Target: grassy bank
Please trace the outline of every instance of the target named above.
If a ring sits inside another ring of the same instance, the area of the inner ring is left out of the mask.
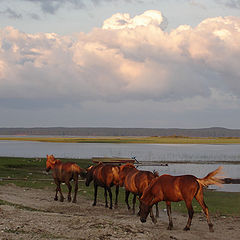
[[[4,140],[27,141],[51,142],[76,143],[136,143],[155,144],[153,143],[160,144],[240,144],[240,138],[230,138],[226,137],[212,138],[197,138],[178,136],[164,137],[160,137],[154,136],[156,137],[93,137],[89,138],[85,137],[70,137],[66,138],[62,137],[0,137],[0,140]]]
[[[20,158],[6,157],[0,157],[0,185],[12,183],[22,187],[37,188],[48,188],[53,191],[53,197],[54,193],[55,186],[52,179],[51,173],[47,174],[45,171],[45,163],[46,159]],[[208,206],[210,210],[211,214],[224,215],[236,216],[240,216],[240,193],[212,192],[214,191],[205,190],[205,201]],[[85,186],[84,181],[79,182],[79,194],[83,195],[91,201],[93,200],[93,187],[92,183],[89,188]],[[60,159],[63,161],[73,161],[77,163],[82,167],[85,168],[92,164],[91,159]],[[186,208],[184,202],[172,203],[173,211],[177,211],[186,213]],[[124,189],[120,190],[119,198],[120,204],[125,207],[124,200]],[[201,209],[197,202],[194,199],[193,205],[195,212],[201,212]],[[103,190],[100,188],[99,190],[98,199],[103,200]],[[164,209],[165,207],[165,203],[161,203],[159,208]],[[66,186],[62,186],[65,193],[67,191]],[[115,191],[113,187],[113,196],[115,196]],[[0,198],[0,205],[3,204]]]

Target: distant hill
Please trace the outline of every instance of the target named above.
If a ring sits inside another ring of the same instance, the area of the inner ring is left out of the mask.
[[[0,128],[0,135],[48,135],[57,136],[55,135],[64,136],[175,136],[198,137],[240,137],[240,129],[230,129],[215,127],[210,128],[192,129],[168,128],[100,128],[87,128],[83,127],[77,128],[53,127],[39,128]]]

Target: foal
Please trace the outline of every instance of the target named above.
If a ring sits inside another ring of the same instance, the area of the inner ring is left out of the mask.
[[[129,194],[131,193],[134,195],[133,200],[133,214],[135,214],[135,211],[136,197],[139,196],[141,197],[144,191],[148,186],[152,180],[159,176],[157,172],[151,173],[153,172],[147,171],[141,171],[137,170],[133,164],[126,164],[121,166],[120,167],[119,178],[119,182],[120,186],[125,186],[125,201],[129,211],[130,207],[128,202]],[[158,205],[156,202],[156,217],[159,217]]]
[[[116,184],[116,189],[115,208],[116,208],[118,203],[119,183],[119,174],[118,176],[119,171],[119,167],[114,165],[104,165],[101,161],[98,165],[92,166],[87,169],[86,180],[85,184],[88,186],[90,185],[91,181],[94,181],[94,199],[93,206],[97,205],[96,204],[97,196],[98,185],[99,186],[104,188],[105,203],[105,207],[108,207],[107,195],[107,191],[108,191],[110,200],[110,207],[108,208],[112,209],[112,196],[111,187]]]
[[[190,227],[194,212],[192,205],[192,201],[194,197],[198,202],[202,208],[205,213],[210,232],[213,232],[213,225],[210,220],[208,208],[204,202],[203,193],[203,186],[214,185],[220,185],[224,182],[219,178],[214,176],[221,172],[222,167],[220,167],[214,171],[209,173],[206,177],[200,179],[192,175],[173,176],[169,175],[163,175],[157,178],[151,182],[148,188],[146,188],[140,200],[140,218],[141,222],[146,222],[146,219],[153,205],[154,204],[161,201],[165,201],[167,208],[167,212],[169,219],[169,223],[168,228],[170,231],[173,227],[171,212],[171,202],[185,201],[186,206],[188,210],[188,219],[187,224],[184,229],[185,231],[190,230]]]
[[[67,186],[69,191],[68,194],[68,200],[70,203],[71,199],[71,193],[72,187],[70,183],[72,179],[75,181],[75,190],[73,199],[72,203],[76,203],[76,199],[78,188],[78,177],[79,173],[83,178],[85,170],[79,167],[76,163],[70,162],[63,163],[58,159],[54,159],[56,158],[52,155],[47,155],[46,166],[46,171],[49,172],[51,168],[52,170],[52,175],[57,186],[56,188],[56,192],[54,200],[57,201],[58,199],[58,191],[60,194],[60,201],[63,202],[64,200],[60,185],[61,183],[65,182]]]

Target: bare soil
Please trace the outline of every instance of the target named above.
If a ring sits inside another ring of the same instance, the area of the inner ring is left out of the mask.
[[[19,188],[12,184],[0,186],[0,200],[7,201],[5,205],[0,205],[0,240],[22,239],[26,240],[31,239],[86,239],[93,240],[98,239],[103,240],[122,239],[126,240],[130,239],[145,240],[165,239],[172,240],[202,240],[206,239],[223,240],[229,239],[230,240],[240,239],[240,217],[233,217],[215,216],[211,218],[214,225],[214,233],[209,232],[205,218],[203,214],[195,214],[193,220],[191,230],[186,232],[182,230],[186,224],[187,218],[187,214],[173,213],[174,230],[167,231],[168,219],[165,211],[161,210],[160,217],[155,225],[148,218],[146,223],[141,223],[138,216],[134,215],[127,211],[125,205],[118,206],[119,208],[111,210],[105,208],[103,202],[98,202],[97,206],[93,207],[92,202],[86,198],[82,192],[79,192],[76,204],[72,203],[55,201],[53,200],[54,194],[54,190],[44,189]]]

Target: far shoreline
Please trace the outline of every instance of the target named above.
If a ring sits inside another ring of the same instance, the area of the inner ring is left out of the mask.
[[[18,136],[15,135],[11,136],[0,136],[1,141],[7,140],[5,141],[35,141],[39,142],[74,143],[103,143],[128,144],[132,143],[137,144],[240,144],[240,137],[199,137],[173,136],[140,136],[142,137],[130,136],[117,137],[111,136],[107,137],[93,136],[89,137],[83,136],[85,137],[73,136],[33,136],[29,135],[27,136]]]

